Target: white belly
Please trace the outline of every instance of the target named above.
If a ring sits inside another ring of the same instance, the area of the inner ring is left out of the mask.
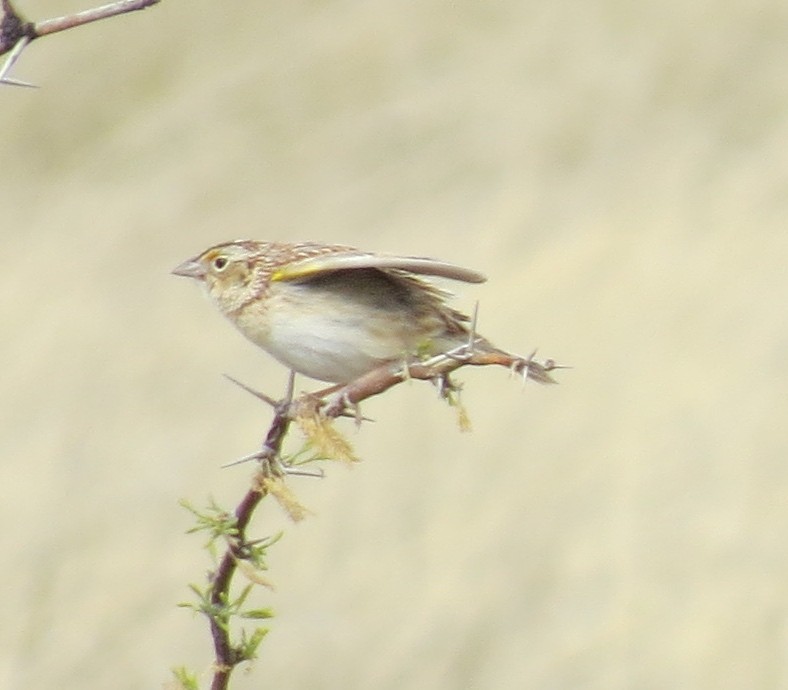
[[[265,349],[286,366],[311,378],[336,383],[346,383],[368,372],[387,360],[406,353],[396,351],[383,351],[370,340],[370,334],[357,324],[338,323],[317,313],[296,318],[272,320]]]
[[[276,290],[269,294],[270,301],[262,319],[248,312],[242,315],[236,324],[247,337],[268,352],[287,367],[312,378],[333,383],[346,383],[389,361],[403,360],[407,355],[411,329],[403,314],[383,313],[351,303],[341,297],[336,300],[322,292],[316,300],[315,294],[293,285],[287,285],[280,295]]]

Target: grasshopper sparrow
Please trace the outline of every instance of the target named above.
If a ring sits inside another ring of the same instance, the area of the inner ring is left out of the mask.
[[[417,276],[432,276],[474,283],[484,282],[485,277],[478,272],[433,259],[377,255],[346,246],[309,243],[285,243],[244,240],[217,245],[175,267],[172,273],[200,281],[219,310],[249,339],[290,369],[315,379],[343,385],[385,364],[401,363],[444,353],[469,342],[469,318],[446,305],[448,294]],[[525,361],[493,347],[486,339],[477,336],[473,350],[505,358],[499,364]],[[552,381],[539,365],[527,375],[543,382]]]

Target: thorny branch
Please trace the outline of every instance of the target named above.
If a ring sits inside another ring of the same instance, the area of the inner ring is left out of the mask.
[[[362,400],[379,394],[408,379],[423,379],[437,383],[441,394],[447,398],[455,389],[448,377],[451,372],[465,365],[477,366],[496,365],[505,366],[525,380],[529,379],[542,383],[555,383],[549,372],[562,367],[551,360],[537,362],[532,355],[526,358],[516,357],[500,352],[475,352],[473,336],[467,344],[428,360],[404,363],[400,366],[384,366],[346,385],[333,387],[314,394],[306,394],[294,399],[294,376],[292,372],[285,398],[278,402],[232,379],[237,384],[274,408],[274,417],[260,452],[255,453],[242,460],[258,460],[261,464],[252,486],[235,510],[237,532],[227,543],[227,547],[216,570],[210,576],[210,603],[218,609],[229,600],[232,580],[248,548],[247,528],[257,506],[270,491],[266,478],[299,472],[282,462],[281,454],[282,444],[292,422],[315,412],[325,417],[350,416],[362,420],[355,409]],[[249,660],[240,647],[232,644],[228,628],[213,617],[209,617],[215,653],[214,672],[211,690],[226,690],[233,670],[238,664]]]
[[[121,14],[144,9],[158,3],[161,0],[121,0],[70,15],[34,22],[27,21],[13,6],[10,0],[1,0],[2,16],[0,20],[0,55],[10,53],[0,69],[0,84],[5,84],[30,87],[35,85],[9,77],[10,71],[26,47],[36,38]]]
[[[261,462],[261,467],[252,485],[235,510],[235,535],[227,540],[227,547],[215,571],[209,575],[210,585],[210,602],[216,611],[227,604],[230,596],[230,588],[240,560],[244,560],[251,544],[247,537],[247,529],[257,506],[268,493],[265,477],[271,475],[271,464],[279,458],[283,442],[292,421],[286,413],[292,401],[293,378],[292,374],[285,399],[275,405],[275,414],[263,444],[263,450],[256,456]],[[231,673],[237,665],[248,659],[240,648],[231,643],[229,629],[215,617],[209,616],[211,632],[215,651],[214,672],[211,690],[225,690],[228,686]]]
[[[497,365],[507,367],[514,373],[522,377],[523,381],[532,380],[542,384],[555,383],[549,372],[563,367],[550,359],[540,362],[534,359],[535,353],[527,357],[518,357],[502,352],[475,351],[473,339],[466,344],[427,360],[405,363],[400,367],[383,366],[335,390],[330,390],[332,397],[325,401],[324,414],[332,418],[348,412],[348,408],[355,408],[361,401],[384,392],[395,385],[409,379],[429,380],[435,382],[444,398],[455,389],[448,374],[463,366],[478,366]]]

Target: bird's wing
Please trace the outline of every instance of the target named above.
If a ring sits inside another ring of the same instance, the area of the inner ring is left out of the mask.
[[[275,281],[295,281],[309,279],[323,273],[348,270],[373,268],[385,270],[390,269],[405,271],[410,273],[444,278],[471,283],[480,283],[486,281],[486,277],[479,272],[430,258],[387,256],[341,252],[308,258],[292,262],[274,271],[271,279]]]

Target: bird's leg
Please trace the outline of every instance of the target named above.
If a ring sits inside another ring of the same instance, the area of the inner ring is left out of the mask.
[[[357,426],[360,426],[362,419],[359,404],[351,401],[349,386],[342,386],[326,401],[326,405],[323,409],[323,413],[330,418],[339,416],[344,414],[351,416],[351,410]]]
[[[322,411],[327,417],[348,416],[354,416],[358,425],[362,421],[371,421],[361,415],[358,404],[363,399],[382,393],[396,383],[405,380],[406,374],[394,368],[393,363],[385,363],[353,380],[329,390],[330,397]]]
[[[353,417],[358,426],[364,418],[361,416],[360,407],[357,403],[352,403],[347,396],[346,390],[349,384],[335,384],[326,388],[310,393],[305,393],[304,395],[317,401],[324,414],[329,417],[336,417],[340,416],[349,417]]]
[[[441,398],[451,402],[455,394],[459,394],[462,387],[460,384],[456,384],[450,377],[448,372],[437,374],[431,381],[436,387]]]

